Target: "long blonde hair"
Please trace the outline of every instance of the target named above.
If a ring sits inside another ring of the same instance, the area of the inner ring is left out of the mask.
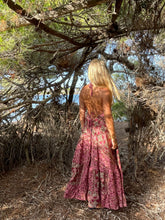
[[[93,59],[90,63],[88,69],[88,77],[91,83],[95,86],[107,87],[111,92],[113,97],[118,99],[119,101],[120,99],[120,94],[114,82],[113,81],[111,76],[104,61],[100,59]]]

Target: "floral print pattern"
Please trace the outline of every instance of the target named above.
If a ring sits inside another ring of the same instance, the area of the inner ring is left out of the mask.
[[[71,198],[82,200],[87,200],[91,207],[95,207],[100,204],[102,208],[103,207],[116,210],[122,207],[127,207],[123,186],[123,179],[120,161],[118,149],[114,150],[111,149],[112,145],[107,128],[105,122],[103,114],[93,119],[87,112],[85,119],[85,128],[82,132],[75,151],[72,163],[72,167],[71,178],[66,188],[64,196],[66,198]]]

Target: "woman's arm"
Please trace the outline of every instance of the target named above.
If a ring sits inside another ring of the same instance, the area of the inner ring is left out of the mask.
[[[103,98],[103,108],[104,116],[106,124],[107,127],[112,141],[112,149],[114,149],[118,148],[116,136],[115,132],[114,123],[112,115],[111,106],[112,100],[112,96],[111,92],[107,89],[104,91]]]
[[[81,90],[79,98],[79,110],[80,120],[81,126],[81,130],[83,130],[85,125],[85,111],[86,109],[83,97],[82,92],[83,94],[82,90]]]

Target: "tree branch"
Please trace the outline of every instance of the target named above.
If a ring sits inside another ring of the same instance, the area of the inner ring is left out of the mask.
[[[128,57],[123,57],[118,55],[114,55],[108,54],[104,52],[101,52],[102,55],[108,60],[116,60],[120,63],[124,64],[128,69],[133,70],[135,69],[133,68],[135,68],[133,63],[130,62],[127,58]]]
[[[80,0],[82,1],[77,1],[71,2],[65,5],[63,5],[59,7],[54,9],[55,10],[45,12],[45,17],[47,18],[51,16],[51,17],[55,18],[66,15],[66,14],[79,10],[93,7],[109,1],[110,0],[82,0],[84,1]],[[44,18],[44,14],[42,14],[43,19]]]
[[[20,6],[11,0],[3,0],[8,6],[10,8],[18,14],[25,18],[28,21],[32,24],[36,26],[38,28],[50,34],[65,40],[74,45],[79,46],[82,44],[80,43],[75,41],[71,38],[53,29],[41,22],[41,20],[39,20],[34,17],[24,9]]]
[[[83,65],[87,55],[91,52],[92,48],[88,47],[86,48],[85,48],[82,54],[81,58],[79,62],[75,68],[73,78],[72,84],[70,88],[68,103],[69,106],[72,102],[73,98],[73,96],[75,91],[75,87],[78,79],[79,71]]]
[[[70,2],[70,3],[63,5],[52,10],[41,13],[38,14],[33,17],[37,19],[38,20],[44,20],[44,21],[60,17],[68,14],[72,12],[87,8],[90,8],[103,3],[108,2],[108,0],[86,0],[88,1],[83,0],[83,1]],[[9,30],[13,28],[19,28],[24,26],[28,26],[32,24],[30,21],[20,18],[17,22],[17,24],[12,26],[8,25],[5,27],[0,28],[0,32]],[[11,1],[10,0],[3,0],[5,4],[6,3]],[[13,10],[12,7],[11,9]]]
[[[119,14],[123,0],[116,0],[115,7],[115,14],[112,15],[112,22],[113,24],[116,20]]]

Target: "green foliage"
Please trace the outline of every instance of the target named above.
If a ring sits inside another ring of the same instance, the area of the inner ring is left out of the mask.
[[[29,13],[36,18],[43,14],[42,22],[47,26],[47,31],[44,27],[40,28],[29,23],[22,17],[12,10],[1,0],[0,1],[0,63],[3,75],[11,71],[15,71],[17,75],[24,79],[27,77],[30,83],[31,77],[37,78],[40,83],[40,77],[47,77],[44,82],[47,84],[46,80],[51,78],[54,79],[66,77],[62,83],[66,84],[70,86],[67,82],[72,78],[76,66],[81,59],[82,52],[79,56],[79,51],[82,51],[92,44],[93,50],[89,54],[85,55],[84,61],[79,76],[83,75],[85,71],[85,66],[90,60],[90,56],[96,58],[95,49],[103,47],[105,49],[104,45],[109,44],[109,39],[112,39],[111,43],[116,45],[111,46],[112,52],[105,51],[111,55],[113,60],[108,59],[112,65],[112,74],[115,82],[120,90],[126,90],[130,82],[134,81],[134,76],[136,72],[144,62],[139,60],[137,46],[140,41],[136,42],[135,38],[142,38],[137,32],[129,35],[129,30],[136,27],[135,22],[139,18],[141,23],[136,22],[138,28],[148,27],[148,24],[143,26],[143,20],[148,22],[151,12],[146,12],[147,8],[151,6],[147,1],[132,1],[124,0],[116,21],[117,27],[109,31],[111,24],[115,8],[115,3],[113,2],[112,7],[108,9],[110,2],[95,6],[91,8],[80,8],[72,12],[62,15],[65,10],[64,4],[69,3],[77,3],[76,0],[71,1],[67,0],[18,0],[14,1]],[[123,115],[119,110],[124,111],[122,104],[114,104],[114,116],[119,118]],[[130,61],[135,64],[134,71],[130,70],[123,59]],[[53,32],[60,32],[63,37],[61,37]],[[133,45],[127,45],[128,39]],[[50,70],[52,64],[56,67]],[[67,6],[73,10],[73,6]],[[83,46],[77,46],[76,42]],[[55,11],[58,16],[54,16]],[[40,89],[38,84],[36,89]],[[139,14],[136,13],[139,9]],[[119,105],[116,110],[116,105]],[[115,47],[116,52],[113,51]],[[156,42],[157,46],[158,38]]]
[[[122,102],[116,101],[118,102],[115,102],[112,106],[112,113],[114,120],[125,121],[127,120],[127,110],[125,104]]]
[[[135,76],[141,72],[150,73],[151,60],[148,58],[152,53],[161,54],[164,50],[163,46],[164,34],[156,38],[155,35],[160,34],[160,27],[164,25],[163,12],[157,20],[163,2],[155,0],[151,1],[143,0],[123,0],[119,12],[115,13],[115,1],[107,1],[100,5],[95,6],[91,8],[85,8],[80,4],[84,1],[71,0],[13,0],[31,15],[35,18],[31,24],[27,22],[26,18],[18,14],[20,11],[14,7],[12,11],[3,0],[0,0],[0,75],[1,98],[0,104],[3,104],[0,110],[1,117],[0,126],[5,126],[4,140],[9,140],[13,143],[13,134],[10,138],[6,129],[7,124],[10,130],[13,121],[18,118],[19,121],[24,115],[25,123],[21,130],[23,139],[20,142],[22,145],[16,143],[12,149],[21,145],[21,152],[25,143],[27,149],[27,143],[26,138],[30,137],[29,132],[33,135],[34,125],[38,126],[39,130],[43,131],[43,148],[44,153],[51,146],[53,151],[48,153],[53,155],[57,146],[62,150],[61,156],[65,150],[66,143],[68,151],[68,137],[72,137],[70,146],[74,146],[72,134],[74,130],[69,128],[71,134],[66,133],[66,138],[63,135],[71,120],[68,104],[71,104],[73,95],[76,87],[86,84],[86,78],[87,66],[92,59],[101,55],[110,63],[109,68],[111,70],[112,76],[117,86],[124,94],[128,94],[128,89],[135,85]],[[124,102],[115,101],[112,107],[112,113],[115,120],[123,121],[127,119],[127,109]],[[59,108],[58,98],[64,91],[68,93],[71,101],[65,104],[64,120],[57,124],[62,118],[61,110],[54,111],[56,105]],[[30,138],[29,146],[29,152],[33,153],[31,147],[34,147],[37,153],[36,147],[42,145],[36,140],[37,146],[33,146]],[[164,69],[164,60],[157,60],[157,65]],[[112,18],[116,17],[115,22],[112,25]],[[75,10],[73,3],[78,3]],[[130,68],[130,63],[134,64],[133,68]],[[71,3],[65,8],[65,3]],[[45,124],[50,125],[53,127],[46,127]],[[82,78],[81,84],[78,79]],[[39,100],[41,94],[43,99]],[[51,109],[53,114],[49,115]],[[76,120],[74,114],[74,125]],[[7,147],[5,141],[3,146]],[[57,159],[59,150],[57,148]],[[48,112],[47,120],[45,116]],[[66,125],[62,127],[60,123]],[[17,137],[19,142],[21,137]],[[18,161],[20,158],[14,157]],[[16,135],[21,133],[14,132]],[[46,120],[44,125],[40,126]],[[60,140],[66,140],[65,143]],[[53,121],[57,117],[58,120]],[[18,156],[17,152],[14,156]],[[66,157],[68,160],[68,153]]]

